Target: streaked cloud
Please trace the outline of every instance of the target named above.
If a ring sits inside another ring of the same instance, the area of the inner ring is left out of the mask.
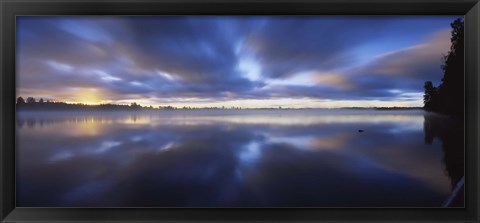
[[[302,101],[301,107],[322,107],[325,101],[334,106],[334,101],[350,101],[362,105],[364,101],[370,101],[373,106],[398,103],[420,106],[424,81],[431,80],[437,83],[441,78],[442,55],[446,54],[450,45],[449,24],[457,17],[449,16],[257,16],[250,17],[222,16],[164,16],[160,17],[138,16],[134,17],[122,16],[101,17],[93,16],[52,16],[37,17],[19,16],[17,20],[17,95],[25,97],[34,96],[76,102],[87,102],[86,98],[74,98],[81,95],[71,89],[97,89],[100,93],[89,103],[140,101],[147,105],[188,104],[205,105],[238,103],[245,107],[259,107],[253,101],[264,101],[266,105],[293,106],[292,100]]]

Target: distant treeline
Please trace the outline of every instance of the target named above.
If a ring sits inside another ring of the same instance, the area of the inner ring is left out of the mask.
[[[110,111],[120,111],[143,110],[148,110],[161,109],[159,108],[155,108],[151,106],[145,107],[138,104],[134,102],[129,105],[105,104],[94,105],[90,105],[79,103],[72,104],[63,102],[50,101],[46,101],[42,99],[37,101],[32,97],[30,97],[25,100],[21,97],[18,97],[17,100],[16,107],[18,111],[97,111],[101,110]],[[164,109],[169,109],[169,107],[165,107]],[[174,108],[170,106],[172,110]]]
[[[134,102],[129,105],[107,104],[91,105],[80,103],[70,103],[45,100],[41,98],[37,101],[34,97],[28,97],[26,100],[18,96],[16,105],[17,111],[125,111],[160,110],[196,110],[200,109],[225,110],[288,110],[311,109],[315,108],[284,108],[280,107],[272,108],[244,108],[232,106],[233,107],[197,107],[185,106],[181,107],[165,106],[160,106],[156,107],[150,106],[142,106]],[[423,109],[420,107],[343,107],[334,109],[351,109],[353,110],[360,109],[395,110],[404,110]]]
[[[209,109],[217,109],[240,110],[243,108],[234,106],[230,107],[199,107],[185,106],[181,107],[167,106],[160,106],[156,107],[150,106],[142,106],[134,102],[129,105],[110,104],[106,104],[92,105],[80,103],[71,103],[61,102],[55,101],[45,100],[41,98],[37,101],[34,97],[28,97],[26,100],[22,97],[18,97],[16,103],[17,111],[131,111],[154,110],[186,110]],[[260,108],[263,109],[274,109],[272,108]],[[280,106],[279,109],[283,109]]]
[[[451,23],[452,31],[451,42],[452,44],[448,53],[444,58],[444,63],[441,68],[442,68],[444,75],[439,86],[434,86],[431,81],[426,81],[424,85],[425,92],[424,97],[424,110],[431,111],[452,116],[453,117],[462,118],[464,115],[464,58],[464,22],[462,18],[460,18]]]

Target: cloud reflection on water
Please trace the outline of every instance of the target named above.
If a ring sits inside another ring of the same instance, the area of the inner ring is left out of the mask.
[[[201,111],[182,111],[175,113],[127,113],[75,114],[19,114],[17,121],[17,172],[18,206],[192,206],[196,207],[265,206],[439,206],[450,193],[449,177],[445,175],[442,165],[442,150],[439,144],[425,145],[423,130],[423,113],[415,111],[406,112],[371,111],[344,111],[337,113],[325,111],[249,111],[225,111],[212,114]],[[357,129],[365,129],[364,133],[358,133]]]

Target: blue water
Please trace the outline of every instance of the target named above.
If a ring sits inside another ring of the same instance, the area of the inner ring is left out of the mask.
[[[17,206],[22,207],[276,207],[438,207],[447,199],[452,189],[452,180],[448,173],[441,141],[435,138],[432,143],[426,143],[427,114],[420,110],[392,111],[366,110],[187,110],[144,112],[108,112],[86,113],[64,112],[34,112],[17,114]]]

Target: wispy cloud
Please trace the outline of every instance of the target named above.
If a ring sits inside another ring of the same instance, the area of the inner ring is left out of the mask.
[[[314,102],[320,100],[350,100],[411,101],[422,89],[424,80],[437,81],[441,79],[442,56],[448,52],[449,43],[449,25],[456,17],[448,16],[403,17],[397,16],[321,16],[301,17],[287,16],[271,17],[267,16],[249,17],[197,16],[145,17],[37,17],[19,16],[17,22],[17,94],[21,96],[48,97],[58,99],[68,98],[73,102],[86,100],[74,98],[81,95],[71,89],[97,89],[100,93],[94,102],[114,102],[136,100],[155,105],[184,102],[196,97],[198,103],[228,102],[245,100],[310,99]]]

